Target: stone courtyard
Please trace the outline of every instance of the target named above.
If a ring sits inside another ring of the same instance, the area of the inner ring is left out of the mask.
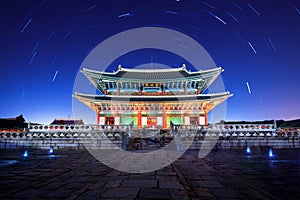
[[[240,149],[215,149],[202,159],[198,158],[198,150],[188,150],[184,155],[171,165],[156,171],[142,174],[132,174],[121,172],[110,168],[97,161],[87,150],[55,150],[53,155],[48,155],[48,150],[28,150],[28,158],[21,157],[24,151],[19,149],[5,150],[0,150],[0,199],[7,199],[300,199],[300,149],[275,149],[273,158],[267,158],[267,149],[254,147],[251,155],[245,155],[245,149]]]

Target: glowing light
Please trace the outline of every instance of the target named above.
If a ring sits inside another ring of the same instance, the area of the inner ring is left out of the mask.
[[[52,154],[54,151],[52,147],[49,149],[49,154]]]
[[[26,149],[23,154],[23,157],[26,158],[28,157],[28,151]]]
[[[251,154],[251,150],[250,147],[247,147],[246,152],[247,154]]]
[[[268,156],[269,157],[271,158],[275,156],[272,149],[269,149]]]

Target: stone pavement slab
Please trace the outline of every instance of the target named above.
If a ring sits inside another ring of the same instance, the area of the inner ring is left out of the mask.
[[[167,189],[157,188],[142,188],[140,194],[139,193],[139,198],[144,199],[170,199],[170,195]]]
[[[159,183],[159,187],[162,188],[177,189],[183,189],[182,183],[181,185],[179,182],[175,181],[164,180],[160,180]]]
[[[146,187],[150,187],[154,188],[158,186],[157,180],[124,180],[124,181],[121,186],[121,187],[128,188],[136,187],[138,188],[142,187],[142,188]]]
[[[136,197],[138,193],[139,189],[140,188],[108,188],[101,196],[101,198],[132,198],[132,199]]]

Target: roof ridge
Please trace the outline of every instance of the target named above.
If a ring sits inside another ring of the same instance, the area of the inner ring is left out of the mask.
[[[91,69],[85,68],[85,67],[80,71],[85,72],[90,72],[100,74],[106,74],[115,75],[122,71],[125,72],[140,72],[146,73],[165,72],[169,72],[184,71],[189,74],[196,74],[200,72],[208,72],[220,70],[224,70],[220,67],[213,68],[211,69],[207,69],[203,70],[201,69],[197,71],[192,72],[192,71],[186,69],[186,65],[184,64],[183,63],[182,67],[171,68],[155,69],[145,69],[127,68],[123,67],[120,65],[118,65],[118,70],[113,72],[99,71]]]

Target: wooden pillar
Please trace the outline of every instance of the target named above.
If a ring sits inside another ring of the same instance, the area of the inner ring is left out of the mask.
[[[100,112],[101,111],[97,110],[97,117],[96,121],[97,119],[97,124],[100,124]]]
[[[199,96],[200,92],[200,89],[198,87],[197,89],[197,93]]]
[[[138,117],[137,115],[138,119],[138,128],[142,128],[142,115],[140,109],[138,112]]]
[[[167,129],[167,125],[166,114],[165,109],[163,107],[162,117],[162,121],[164,130],[166,127]]]
[[[205,118],[205,125],[209,124],[208,123],[208,119],[206,110],[204,114]]]

